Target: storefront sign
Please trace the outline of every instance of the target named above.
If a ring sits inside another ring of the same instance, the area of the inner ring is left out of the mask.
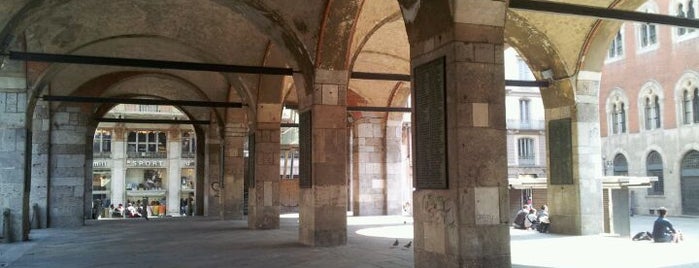
[[[106,161],[93,161],[93,167],[106,167],[108,166]]]
[[[164,167],[166,161],[162,160],[147,160],[139,159],[137,160],[127,160],[126,162],[126,166],[129,167]]]

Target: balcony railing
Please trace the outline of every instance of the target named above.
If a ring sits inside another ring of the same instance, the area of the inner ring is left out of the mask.
[[[130,158],[167,158],[167,153],[165,152],[127,152],[127,157]]]
[[[181,158],[195,158],[196,156],[196,152],[182,152],[181,154]]]
[[[527,121],[513,120],[507,120],[507,129],[533,130],[544,130],[545,128],[545,120],[531,120]]]
[[[520,156],[518,159],[519,166],[533,166],[536,164],[535,161],[535,157],[533,156]]]
[[[111,152],[93,152],[93,158],[111,158]]]

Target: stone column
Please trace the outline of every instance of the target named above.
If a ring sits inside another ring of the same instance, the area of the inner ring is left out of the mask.
[[[168,164],[167,193],[166,205],[167,215],[180,215],[180,192],[182,188],[181,185],[181,172],[182,168],[181,159],[181,132],[178,125],[172,127],[168,130],[167,151]]]
[[[25,79],[20,69],[23,65],[17,67],[17,72],[8,72],[6,68],[0,75],[0,124],[0,209],[10,208],[10,236],[4,240],[11,242],[23,240],[27,240],[30,228],[29,221],[30,172],[27,154],[30,154],[28,145],[31,141],[31,132],[26,121],[27,105],[27,95]],[[6,67],[11,69],[13,66]]]
[[[347,96],[348,72],[344,71],[317,69],[315,74],[314,91],[312,95],[307,96],[300,113],[300,171],[300,185],[299,212],[300,216],[299,231],[299,239],[301,243],[312,246],[334,246],[347,244],[347,161],[348,153],[346,97]]]
[[[53,117],[51,135],[51,160],[49,200],[49,219],[50,227],[73,227],[82,226],[85,218],[91,216],[85,212],[85,206],[90,206],[85,194],[91,192],[92,174],[87,172],[92,170],[92,146],[86,146],[86,140],[95,133],[87,133],[87,116],[91,113],[78,106],[64,104],[52,112]]]
[[[507,176],[504,66],[503,57],[504,16],[507,2],[481,1],[477,0],[473,3],[454,5],[455,22],[446,25],[445,19],[438,19],[435,24],[444,23],[441,29],[423,21],[418,28],[432,34],[417,39],[414,35],[411,44],[411,62],[413,82],[413,144],[415,188],[414,197],[414,239],[415,267],[510,267],[510,233],[509,198]],[[417,14],[419,20],[437,15],[432,13]],[[482,12],[487,8],[471,8],[471,4],[481,4],[488,7],[488,12]],[[419,12],[428,12],[424,5]]]
[[[353,176],[353,214],[356,216],[377,215],[386,215],[386,168],[384,158],[385,147],[384,138],[383,118],[364,117],[356,120],[353,124],[354,128],[353,157],[353,161],[352,168],[354,169]]]
[[[412,199],[405,199],[404,196],[412,195],[411,186],[406,184],[411,180],[404,171],[402,157],[402,121],[392,120],[388,120],[386,126],[385,149],[386,189],[386,206],[388,215],[401,215],[403,210],[403,205],[407,202],[412,203]]]
[[[254,165],[255,169],[254,174],[254,185],[249,189],[248,208],[248,226],[252,229],[275,229],[279,228],[280,200],[279,192],[280,182],[280,118],[281,104],[259,104],[257,111],[257,123],[255,131],[254,146]]]
[[[126,161],[126,141],[127,133],[123,123],[120,123],[115,126],[112,140],[111,155],[112,159],[111,178],[111,203],[114,204],[115,208],[122,203],[125,208],[127,205],[125,201]]]
[[[549,204],[550,216],[552,221],[551,232],[574,235],[587,235],[598,234],[604,231],[602,204],[602,168],[598,102],[597,93],[599,89],[599,83],[600,73],[586,72],[582,71],[577,78],[577,83],[572,80],[564,80],[556,83],[549,88],[550,95],[556,92],[575,91],[575,99],[569,99],[559,102],[569,104],[546,109],[548,158],[548,187],[547,196]],[[569,133],[569,137],[564,137],[565,133]]]
[[[220,199],[221,152],[221,141],[216,124],[212,120],[212,123],[206,131],[205,154],[205,162],[206,168],[205,173],[204,192],[204,204],[195,201],[195,206],[197,211],[201,211],[201,207],[203,204],[204,212],[204,216],[221,216],[222,214]],[[200,198],[196,198],[196,200],[200,200]]]
[[[49,103],[44,101],[39,100],[34,108],[32,132],[32,154],[31,175],[30,211],[29,215],[32,229],[37,228],[47,228],[48,184],[50,145],[50,110]],[[34,203],[38,205],[38,211],[35,211]]]
[[[247,135],[247,127],[245,113],[242,109],[228,111],[228,122],[225,127],[224,140],[225,138],[225,150],[224,157],[225,161],[224,170],[223,203],[223,220],[239,220],[243,219],[244,192],[244,170],[245,166],[244,153],[245,142]]]

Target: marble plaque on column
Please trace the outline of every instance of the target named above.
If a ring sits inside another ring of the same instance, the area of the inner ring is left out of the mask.
[[[255,187],[255,134],[253,133],[248,136],[248,154],[247,171],[246,178],[248,187],[251,188]]]
[[[573,172],[572,149],[572,143],[571,118],[565,118],[563,119],[551,120],[548,125],[548,133],[547,137],[549,141],[550,165],[550,176],[549,181],[551,185],[560,185],[573,184]]]
[[[413,72],[414,78],[413,94],[414,120],[413,118],[415,153],[414,157],[415,173],[415,188],[420,189],[448,189],[446,137],[446,99],[445,58],[442,57],[416,67]]]
[[[312,166],[312,119],[311,110],[299,113],[299,184],[300,188],[312,188],[312,174],[311,170]]]

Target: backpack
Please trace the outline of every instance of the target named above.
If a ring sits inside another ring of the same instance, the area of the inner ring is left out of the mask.
[[[652,234],[650,232],[644,231],[646,232],[640,232],[633,236],[632,239],[634,241],[652,240],[653,240]]]

